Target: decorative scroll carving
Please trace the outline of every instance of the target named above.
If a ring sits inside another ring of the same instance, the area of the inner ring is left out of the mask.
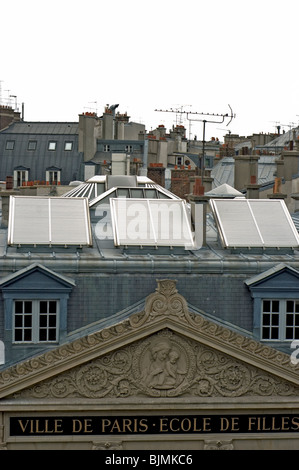
[[[92,398],[114,397],[118,398],[142,394],[150,397],[179,396],[186,394],[201,396],[240,396],[245,394],[268,395],[272,394],[283,396],[298,394],[298,389],[292,382],[297,383],[299,366],[291,364],[289,356],[208,320],[202,315],[188,311],[186,299],[176,290],[176,280],[157,280],[158,286],[155,292],[147,297],[144,310],[119,323],[64,345],[5,370],[0,373],[0,391],[6,389],[8,396],[10,387],[19,382],[25,387],[26,380],[42,381],[30,389],[34,397],[48,396],[53,397],[78,396]],[[215,349],[205,347],[196,341],[192,343],[166,329],[155,335],[105,356],[101,349],[116,344],[118,340],[132,342],[132,334],[141,332],[144,325],[154,327],[162,320],[174,320],[177,326],[183,325],[185,330],[211,344],[221,345],[221,350],[229,349],[230,355],[221,354]],[[289,382],[273,377],[247,365],[232,359],[234,352],[244,356],[275,369],[279,376],[279,370],[291,378]],[[57,367],[66,372],[55,378],[45,381],[41,377],[44,372],[47,377],[54,375]],[[82,363],[82,357],[86,358],[83,366],[74,367],[74,362]],[[87,363],[89,354],[99,358]]]
[[[133,396],[162,397],[192,396],[197,397],[230,397],[253,396],[299,396],[299,388],[224,354],[176,334],[166,329],[145,339],[81,366],[75,368],[51,380],[48,380],[20,393],[20,397],[51,398],[79,397],[84,398],[116,398],[120,399]]]

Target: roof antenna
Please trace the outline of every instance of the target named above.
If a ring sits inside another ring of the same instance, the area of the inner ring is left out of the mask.
[[[162,112],[171,112],[178,113],[186,115],[187,120],[192,121],[198,121],[203,122],[203,144],[202,157],[199,156],[198,169],[198,173],[200,167],[202,176],[204,175],[205,165],[205,127],[207,123],[215,123],[220,124],[224,122],[227,117],[229,120],[227,126],[231,123],[232,119],[236,116],[233,112],[231,106],[228,104],[231,113],[221,114],[210,113],[198,112],[186,111],[175,109],[175,110],[171,108],[166,110],[159,109],[155,109],[155,111]],[[203,117],[199,119],[194,118],[193,115],[199,116]],[[192,115],[191,117],[188,116]]]

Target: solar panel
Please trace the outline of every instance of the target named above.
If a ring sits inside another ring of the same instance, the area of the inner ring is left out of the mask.
[[[298,247],[299,243],[299,236],[284,201],[279,199],[259,199],[255,200],[245,199],[228,199],[220,200],[212,199],[211,204],[220,235],[222,243],[224,247],[262,247],[269,248]]]
[[[186,204],[184,200],[151,199],[125,198],[111,198],[110,200],[114,242],[117,247],[121,245],[128,246],[136,245],[145,246],[183,246],[187,249],[194,248],[193,235],[191,231],[190,217],[188,213]]]
[[[8,233],[8,243],[11,245],[91,245],[92,241],[90,227],[88,201],[86,198],[76,198],[24,196],[10,196],[10,203]]]

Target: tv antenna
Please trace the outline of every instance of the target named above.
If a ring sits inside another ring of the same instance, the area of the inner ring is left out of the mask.
[[[225,119],[230,119],[226,125],[227,127],[231,122],[234,117],[235,119],[235,114],[234,114],[230,105],[228,105],[230,112],[225,114],[208,113],[200,112],[185,111],[176,109],[172,109],[172,108],[164,110],[160,109],[155,109],[155,111],[162,112],[167,112],[178,113],[186,115],[186,119],[190,121],[199,121],[203,123],[203,138],[202,157],[199,156],[198,169],[201,168],[202,175],[204,174],[205,164],[205,128],[207,123],[211,123],[220,124],[224,123]],[[202,160],[200,163],[200,159]],[[199,118],[196,117],[199,116]]]

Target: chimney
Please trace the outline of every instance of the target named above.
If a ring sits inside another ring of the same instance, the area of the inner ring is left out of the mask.
[[[285,179],[287,181],[291,181],[293,176],[294,175],[298,174],[299,170],[299,154],[298,150],[284,150],[282,153],[281,158],[283,161],[283,175],[282,175]]]
[[[112,110],[107,106],[103,115],[103,137],[102,135],[103,140],[113,140],[114,138],[114,119]]]
[[[268,194],[267,197],[269,199],[287,199],[287,194],[284,194],[281,192],[282,188],[282,180],[280,177],[276,177],[274,183],[273,192],[272,194]]]
[[[234,188],[240,191],[244,189],[249,185],[252,184],[253,177],[257,178],[255,180],[257,183],[258,173],[258,164],[259,156],[255,155],[239,155],[234,157],[235,162],[234,169]]]
[[[195,244],[197,249],[199,249],[206,245],[206,228],[207,206],[210,197],[204,196],[204,195],[201,188],[203,188],[201,185],[201,179],[199,178],[200,182],[198,183],[195,182],[194,187],[199,188],[199,192],[203,193],[201,195],[197,194],[189,194],[188,199],[190,203],[191,209],[191,220],[194,228],[195,236]]]
[[[78,150],[84,154],[84,162],[91,160],[94,156],[96,152],[97,146],[97,138],[99,137],[100,127],[101,124],[95,113],[84,113],[79,116],[79,129],[78,146]]]

